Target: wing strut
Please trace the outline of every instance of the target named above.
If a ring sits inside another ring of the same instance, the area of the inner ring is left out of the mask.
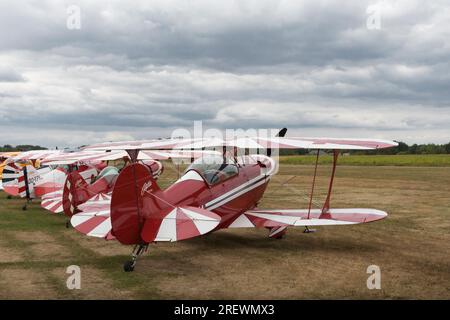
[[[136,163],[137,161],[137,160],[140,150],[136,149],[137,150],[126,150],[126,151],[129,156],[132,163]]]
[[[315,187],[315,184],[317,172],[318,163],[320,151],[321,150],[317,149],[317,152],[315,165],[314,174],[313,178],[311,191],[309,204],[308,211],[308,215],[307,219],[310,219],[310,214],[312,207],[313,196]]]
[[[327,197],[324,204],[322,211],[322,215],[327,214],[330,208],[330,204],[331,196],[333,185],[336,169],[337,161],[339,156],[339,152],[338,150],[334,150],[333,153],[333,163],[332,174],[330,180],[328,192]]]
[[[27,204],[31,202],[31,195],[29,183],[28,179],[28,175],[27,166],[25,165],[22,170],[23,170],[23,174],[24,184],[25,190],[26,202],[22,208],[23,211],[27,210]],[[22,193],[20,193],[20,186],[19,188],[19,195],[22,196]]]
[[[26,195],[27,202],[29,202],[31,200],[31,196],[29,187],[28,176],[27,166],[25,165],[23,169],[24,179]]]

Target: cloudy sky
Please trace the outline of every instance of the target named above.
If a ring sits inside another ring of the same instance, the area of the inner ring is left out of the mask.
[[[192,128],[194,120],[202,120],[206,128],[267,128],[290,127],[290,135],[309,136],[358,137],[385,138],[417,143],[450,141],[450,5],[448,1],[300,1],[296,0],[148,1],[4,1],[0,1],[0,145],[30,143],[53,147],[74,146],[104,141],[169,136],[174,128]],[[80,13],[80,29],[77,23],[77,7]]]

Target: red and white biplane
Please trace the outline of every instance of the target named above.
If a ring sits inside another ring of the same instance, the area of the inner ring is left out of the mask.
[[[392,141],[369,139],[348,139],[284,137],[286,130],[282,130],[276,138],[235,138],[227,140],[217,139],[176,139],[133,141],[99,144],[86,147],[86,151],[96,150],[107,151],[126,151],[132,162],[122,169],[115,182],[110,199],[103,206],[98,203],[78,207],[83,211],[72,216],[71,223],[78,231],[90,235],[109,239],[114,238],[124,245],[135,245],[131,260],[124,263],[124,270],[128,272],[134,270],[137,259],[153,242],[172,242],[188,239],[226,228],[268,228],[270,237],[281,238],[288,227],[305,227],[307,232],[311,226],[349,225],[372,222],[385,218],[388,214],[377,209],[355,208],[332,208],[330,203],[337,162],[340,150],[370,150],[393,147],[398,144]],[[306,149],[317,150],[317,157],[309,207],[301,209],[277,209],[265,210],[258,207],[270,180],[277,171],[277,163],[270,155],[272,149]],[[164,190],[159,187],[150,167],[137,161],[141,151],[156,152],[163,149],[182,150],[200,150],[219,147],[223,152],[219,155],[207,155],[196,160],[192,163],[181,178]],[[319,150],[332,150],[334,157],[333,168],[326,199],[321,209],[313,209],[312,204],[319,154]],[[258,154],[250,154],[249,150],[257,150],[266,149],[269,156]]]

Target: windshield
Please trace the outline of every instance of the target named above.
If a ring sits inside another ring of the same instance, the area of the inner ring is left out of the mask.
[[[204,178],[208,184],[213,185],[224,181],[238,174],[238,168],[232,160],[225,158],[221,156],[207,156],[196,160],[189,166],[185,173],[191,170],[195,170],[201,174]]]
[[[107,180],[110,181],[116,176],[120,173],[116,167],[108,166],[102,170],[96,178],[96,180],[98,180],[104,177],[107,177]]]

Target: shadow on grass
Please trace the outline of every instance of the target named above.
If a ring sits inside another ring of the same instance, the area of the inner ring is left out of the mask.
[[[342,252],[347,250],[354,251],[374,252],[380,250],[380,248],[369,243],[364,243],[357,241],[357,239],[344,236],[340,237],[326,238],[313,234],[300,234],[297,232],[290,235],[288,234],[286,238],[281,240],[271,239],[261,233],[256,236],[253,234],[238,234],[225,231],[219,231],[219,232],[190,240],[184,242],[185,245],[198,249],[210,249],[233,250],[245,248],[267,250],[273,250],[283,252],[296,252],[300,250],[305,251],[338,251]]]
[[[211,257],[219,257],[225,261],[234,261],[238,259],[246,260],[267,261],[267,257],[287,254],[311,255],[315,253],[326,254],[370,254],[382,251],[379,246],[359,242],[354,238],[332,238],[324,239],[311,235],[295,234],[282,240],[270,239],[266,237],[259,237],[260,234],[237,234],[223,231],[213,234],[185,241],[181,243],[165,244],[160,247],[156,245],[150,246],[149,252],[140,259],[135,272],[140,273],[151,273],[155,276],[176,277],[194,273],[202,273],[203,262]],[[111,258],[109,262],[119,263],[121,268],[124,261],[130,258],[122,256]],[[167,246],[179,246],[176,251],[167,250]]]

